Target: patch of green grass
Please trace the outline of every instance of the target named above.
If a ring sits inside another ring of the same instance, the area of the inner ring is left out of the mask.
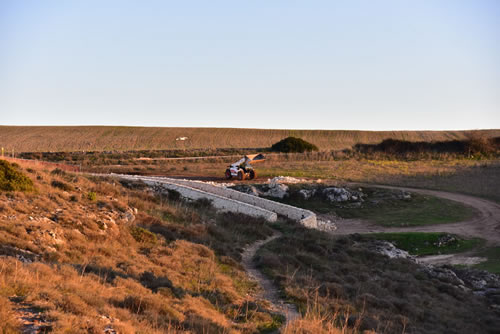
[[[391,227],[400,227],[442,224],[459,222],[472,218],[476,213],[475,209],[461,204],[457,202],[436,197],[412,193],[410,199],[401,199],[397,197],[398,191],[389,190],[374,188],[364,188],[363,193],[367,194],[366,200],[358,206],[348,202],[333,203],[323,198],[316,197],[306,200],[295,197],[290,199],[285,199],[282,201],[292,205],[312,210],[321,213],[334,213],[343,218],[350,219],[364,219],[380,225]]]
[[[440,246],[438,242],[450,234],[444,233],[404,232],[401,233],[380,233],[366,234],[365,236],[373,239],[389,241],[399,248],[409,252],[410,254],[419,256],[428,255],[446,254],[453,253],[458,253],[467,251],[477,247],[482,244],[482,240],[477,238],[471,239],[463,239],[455,235],[450,235],[456,239],[455,240]]]
[[[412,194],[412,198],[408,200],[391,199],[382,201],[378,203],[369,202],[363,205],[359,208],[341,208],[334,211],[344,218],[358,218],[370,220],[380,225],[394,227],[416,226],[440,224],[453,223],[463,221],[472,218],[476,213],[474,209],[456,202],[431,196],[426,196],[418,194]]]
[[[475,265],[474,267],[478,269],[486,270],[490,272],[500,274],[500,247],[492,247],[484,250],[476,254],[477,256],[486,257],[488,260],[479,264]]]

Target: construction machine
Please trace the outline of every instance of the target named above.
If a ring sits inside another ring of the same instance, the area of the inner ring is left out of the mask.
[[[242,158],[236,162],[229,165],[225,172],[225,179],[231,179],[236,176],[238,180],[251,179],[256,179],[257,175],[252,165],[250,164],[261,162],[265,160],[264,154],[255,154],[253,155],[246,155]]]

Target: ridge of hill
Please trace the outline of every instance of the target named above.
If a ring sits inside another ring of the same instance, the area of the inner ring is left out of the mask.
[[[488,137],[495,137],[500,136],[500,129],[456,131],[369,131],[347,130],[292,130],[217,128],[134,127],[120,126],[0,126],[0,146],[5,148],[6,152],[21,152],[76,151],[109,151],[142,150],[197,149],[242,148],[259,148],[268,147],[282,139],[289,136],[299,137],[316,145],[321,150],[333,150],[349,148],[358,143],[375,144],[389,138],[410,141],[439,141],[468,139],[475,136]]]

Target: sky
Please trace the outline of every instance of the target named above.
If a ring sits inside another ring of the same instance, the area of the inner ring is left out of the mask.
[[[494,0],[324,0],[207,0],[157,1],[96,0],[76,1],[0,0],[0,125],[111,125],[315,129],[416,130],[487,129],[500,127],[500,1]]]

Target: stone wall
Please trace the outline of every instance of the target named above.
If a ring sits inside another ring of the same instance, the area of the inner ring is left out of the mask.
[[[132,180],[140,180],[150,186],[156,188],[154,189],[174,190],[178,192],[184,197],[193,200],[204,198],[208,199],[215,208],[220,211],[227,211],[246,214],[247,215],[257,217],[262,217],[268,221],[273,222],[277,220],[277,215],[276,213],[266,209],[224,197],[214,193],[210,193],[202,190],[193,188],[186,185],[177,184],[163,179],[133,176],[123,176],[122,174],[121,178]]]
[[[157,182],[160,181],[169,184],[174,184],[181,186],[199,190],[209,194],[217,195],[221,197],[241,203],[267,210],[289,218],[299,222],[306,227],[311,228],[318,228],[316,215],[311,211],[295,207],[255,196],[219,186],[203,182],[197,181],[182,180],[159,177],[140,177],[145,181]]]

